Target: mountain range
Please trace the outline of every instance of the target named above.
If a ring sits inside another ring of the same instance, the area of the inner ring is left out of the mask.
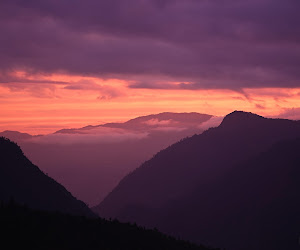
[[[127,129],[129,130],[140,131],[159,130],[159,128],[183,128],[181,129],[188,128],[192,128],[190,127],[198,128],[202,123],[206,122],[212,118],[212,115],[196,113],[197,112],[185,113],[181,113],[163,112],[163,113],[148,115],[134,118],[122,123],[107,123],[99,125],[92,126],[90,125],[82,128],[76,129],[65,129],[59,130],[54,133],[84,133],[91,130],[103,127],[112,128]]]
[[[121,179],[159,151],[185,137],[201,133],[209,127],[220,124],[222,118],[206,114],[192,113],[174,113],[166,112],[163,113],[139,117],[130,120],[123,123],[109,123],[93,126],[88,126],[76,129],[65,129],[57,131],[53,134],[33,136],[28,134],[11,131],[3,131],[0,135],[11,139],[19,144],[27,157],[56,180],[63,184],[74,196],[90,205],[96,205],[118,184]]]
[[[196,242],[223,247],[234,250],[260,250],[299,249],[300,199],[300,122],[281,119],[269,119],[250,113],[235,111],[225,117],[218,127],[209,129],[201,134],[184,139],[166,148],[121,180],[118,186],[98,205],[93,210],[101,216],[108,218],[116,218],[122,221],[135,222],[140,225],[151,228],[156,227],[160,230],[171,235]]]
[[[45,174],[36,166],[31,163],[25,156],[18,145],[5,138],[0,137],[0,219],[1,241],[1,245],[8,249],[104,249],[112,250],[125,249],[175,249],[182,250],[187,249],[212,250],[212,248],[197,245],[165,235],[155,230],[147,230],[132,224],[122,224],[115,220],[111,221],[98,218],[89,209],[84,203],[76,199],[61,185]]]

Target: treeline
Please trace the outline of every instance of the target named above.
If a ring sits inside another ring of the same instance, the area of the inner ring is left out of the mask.
[[[2,245],[7,245],[9,249],[53,249],[57,250],[70,249],[103,249],[107,250],[126,249],[143,249],[148,250],[170,249],[174,250],[179,249],[189,249],[206,250],[211,248],[200,246],[162,234],[156,230],[145,229],[129,223],[121,223],[116,220],[90,219],[83,216],[74,216],[56,212],[49,212],[32,210],[24,206],[20,206],[12,201],[8,204],[0,203],[0,225]]]

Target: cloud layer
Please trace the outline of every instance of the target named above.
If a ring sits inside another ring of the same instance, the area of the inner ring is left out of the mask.
[[[267,87],[300,87],[300,72],[298,68],[300,61],[300,18],[299,14],[300,2],[296,0],[281,1],[277,0],[196,0],[134,0],[130,1],[112,0],[60,1],[56,0],[34,1],[9,0],[0,2],[1,15],[0,20],[0,50],[1,54],[0,65],[1,76],[13,70],[25,70],[32,74],[37,73],[50,74],[60,72],[77,75],[89,75],[105,78],[115,78],[126,79],[134,83],[130,86],[136,88],[222,89],[233,89]],[[164,83],[164,81],[175,81],[180,83],[174,86]],[[10,80],[1,77],[1,82],[7,82]]]
[[[130,140],[138,140],[146,138],[149,135],[146,133],[130,132],[119,129],[115,129],[101,128],[101,130],[95,131],[89,133],[81,134],[51,134],[43,136],[30,138],[30,142],[46,144],[61,144],[65,145],[74,144],[84,144],[105,143],[103,144],[110,143],[117,143]]]

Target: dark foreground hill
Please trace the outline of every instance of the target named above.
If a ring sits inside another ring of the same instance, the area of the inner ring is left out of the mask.
[[[123,221],[131,221],[147,227],[156,227],[161,231],[193,241],[211,245],[221,246],[227,249],[260,250],[299,249],[300,221],[300,139],[300,123],[296,121],[273,119],[267,119],[250,113],[234,112],[224,118],[222,124],[218,127],[179,142],[162,151],[135,171],[123,179],[110,195],[94,210],[102,216],[107,217],[117,218]]]
[[[83,215],[91,217],[96,217],[85,204],[74,197],[61,185],[41,171],[38,167],[34,165],[26,158],[18,145],[0,136],[0,201],[8,202],[11,198],[21,204],[25,204],[29,207],[39,209],[53,211],[59,211],[76,215]]]
[[[117,221],[109,221],[101,219],[88,219],[85,217],[67,215],[59,213],[35,211],[12,204],[6,205],[0,205],[0,220],[1,240],[1,245],[5,245],[7,249],[57,249],[61,250],[78,249],[82,249],[86,250],[93,249],[117,250],[122,249],[127,250],[164,250],[168,249],[177,250],[182,250],[186,249],[193,250],[207,250],[211,249],[201,246],[197,246],[188,242],[176,239],[162,234],[155,230],[149,230],[143,229],[134,225],[120,223]]]

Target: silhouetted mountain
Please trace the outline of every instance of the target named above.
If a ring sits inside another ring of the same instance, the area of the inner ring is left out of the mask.
[[[0,137],[4,137],[8,138],[13,141],[17,141],[15,142],[22,140],[27,140],[32,138],[33,136],[27,133],[22,133],[17,131],[13,131],[5,130],[7,131],[0,132]]]
[[[34,165],[26,158],[18,145],[0,136],[0,200],[6,202],[12,199],[21,204],[25,204],[30,207],[38,209],[54,211],[61,211],[67,213],[78,215],[83,215],[95,217],[95,216],[85,204],[75,198],[61,185],[54,180],[43,173],[38,167]]]
[[[300,219],[300,174],[300,140],[295,138],[300,137],[300,122],[280,119],[267,119],[254,114],[236,111],[226,116],[219,127],[209,129],[201,134],[183,140],[160,152],[136,170],[124,178],[119,184],[94,211],[105,217],[117,218],[123,221],[131,221],[147,227],[155,227],[164,232],[197,242],[224,247],[228,249],[260,250],[275,249],[298,249],[298,243]]]
[[[155,114],[144,116],[138,117],[127,121],[123,123],[108,123],[100,125],[92,126],[90,125],[82,128],[76,129],[63,129],[56,132],[57,133],[83,133],[90,130],[101,127],[116,128],[132,130],[146,130],[153,129],[163,126],[161,125],[168,126],[166,125],[184,127],[186,126],[191,127],[198,127],[202,123],[207,121],[213,117],[212,115],[196,113],[197,112],[186,113],[182,113],[162,112],[164,113]]]
[[[147,116],[139,117],[123,123],[112,123],[96,126],[88,126],[83,128],[58,131],[58,133],[30,138],[26,140],[16,140],[24,152],[27,157],[43,171],[46,172],[56,180],[62,184],[77,197],[92,206],[99,204],[106,195],[118,184],[121,179],[159,151],[183,138],[196,134],[202,133],[206,128],[219,125],[222,118],[196,113],[162,113]],[[16,137],[6,136],[14,141]]]
[[[12,204],[4,206],[0,204],[0,218],[1,240],[1,245],[8,249],[58,249],[63,250],[68,249],[83,249],[87,250],[92,249],[118,250],[122,249],[135,250],[164,250],[168,249],[177,250],[191,249],[198,250],[207,250],[211,249],[203,246],[199,246],[161,234],[156,230],[147,230],[133,225],[120,223],[117,221],[108,221],[101,219],[88,219],[84,217],[72,216],[59,213],[35,211]]]

